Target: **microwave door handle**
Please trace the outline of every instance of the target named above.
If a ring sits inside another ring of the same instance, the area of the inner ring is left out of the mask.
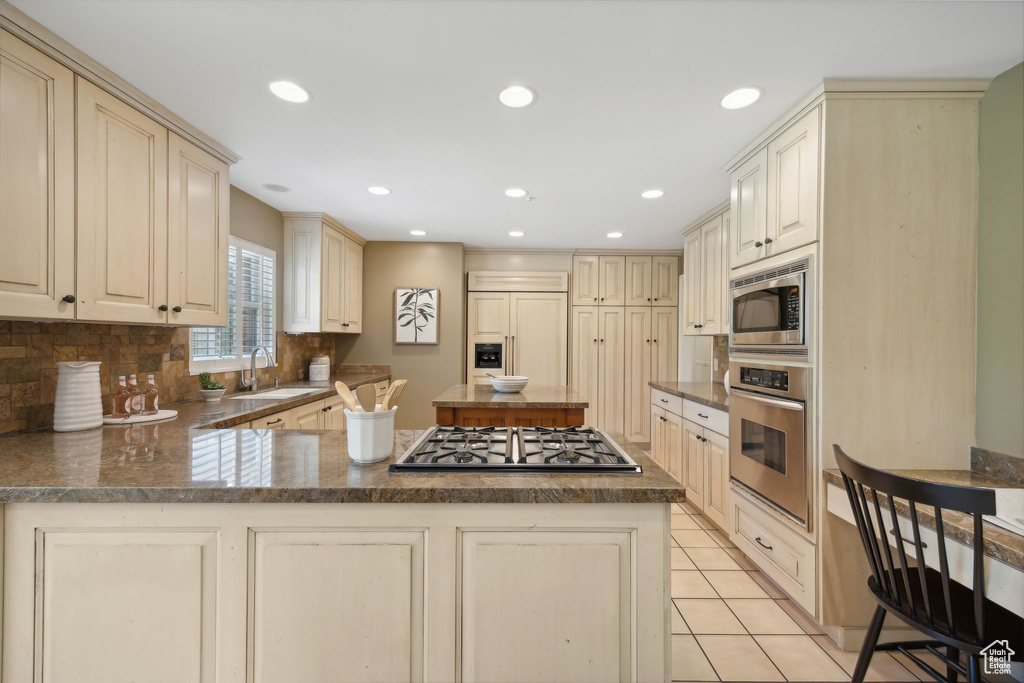
[[[803,403],[779,399],[764,397],[743,391],[742,397],[784,409],[803,411],[805,407]]]

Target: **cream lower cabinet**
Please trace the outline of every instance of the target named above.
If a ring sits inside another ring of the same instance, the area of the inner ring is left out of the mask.
[[[683,421],[683,444],[686,473],[687,500],[696,507],[703,510],[705,502],[705,465],[703,439],[703,427],[686,420]]]
[[[365,240],[325,213],[285,212],[284,267],[283,296],[284,330],[291,333],[306,332],[325,332],[354,333],[361,332],[362,316],[362,259]]]
[[[683,444],[683,421],[681,417],[670,412],[659,406],[651,406],[651,453],[657,463],[682,485],[686,485],[686,474]]]
[[[121,504],[28,503],[4,505],[3,680],[63,683],[162,683],[376,681],[522,681],[663,681],[669,679],[667,504],[514,505],[508,504]],[[585,567],[587,581],[551,580],[577,574]]]
[[[246,425],[239,426],[239,428],[266,429],[323,430],[344,430],[346,426],[343,403],[340,396],[332,396],[325,399],[319,400],[259,418]]]
[[[707,517],[728,533],[730,533],[728,514],[731,491],[729,483],[729,458],[728,437],[684,418],[682,422],[684,453],[687,470],[687,498],[694,505],[702,510]]]
[[[731,223],[730,212],[726,204],[714,210],[686,229],[684,236],[684,298],[682,309],[685,324],[684,335],[719,335],[728,333],[729,308],[728,283],[729,269],[728,228]]]

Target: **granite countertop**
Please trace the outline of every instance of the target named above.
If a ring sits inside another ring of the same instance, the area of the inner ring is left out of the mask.
[[[522,392],[510,393],[497,392],[490,384],[470,385],[462,384],[453,386],[431,401],[433,407],[472,408],[502,407],[507,408],[538,408],[583,409],[590,405],[585,397],[565,385],[528,385]]]
[[[728,412],[730,399],[723,384],[715,382],[684,382],[662,381],[650,381],[649,384],[652,388],[720,410]]]
[[[984,551],[986,555],[1024,571],[1024,536],[987,521],[983,521]],[[1023,488],[1020,484],[1006,481],[967,470],[886,470],[897,474],[930,482],[980,488]],[[973,519],[970,515],[950,510],[943,510],[943,529],[946,536],[969,546],[973,544]],[[935,529],[935,518],[931,506],[918,506],[918,515],[921,526]],[[845,490],[840,471],[836,469],[825,469],[824,476],[826,482]],[[897,514],[910,517],[909,507],[903,500],[896,498],[895,502]],[[888,501],[882,497],[881,505],[888,510]]]
[[[387,466],[406,451],[422,432],[397,430],[391,457],[382,462],[368,465],[354,463],[348,456],[346,431],[253,430],[224,428],[332,395],[335,378],[354,386],[388,377],[373,373],[350,373],[333,378],[329,383],[291,383],[285,386],[315,386],[323,390],[282,401],[221,399],[218,403],[188,402],[170,406],[180,411],[176,420],[65,433],[42,430],[0,436],[0,503],[42,502],[105,503],[298,503],[656,503],[683,502],[684,489],[622,435],[611,435],[644,470],[643,474],[390,473]]]

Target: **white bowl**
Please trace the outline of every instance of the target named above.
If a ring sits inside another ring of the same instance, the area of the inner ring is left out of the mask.
[[[490,383],[495,390],[502,393],[514,393],[522,391],[526,386],[530,377],[522,376],[499,376],[490,378]]]

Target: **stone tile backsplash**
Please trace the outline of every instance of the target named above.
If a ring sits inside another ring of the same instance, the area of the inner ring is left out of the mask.
[[[713,370],[713,381],[719,383],[724,383],[724,376],[728,368],[729,359],[728,348],[729,339],[728,335],[714,336],[713,351],[713,357],[718,363],[718,370]]]
[[[57,361],[101,361],[100,375],[105,413],[110,413],[110,397],[116,387],[118,375],[138,374],[140,384],[144,384],[146,374],[154,373],[162,404],[199,398],[198,380],[188,372],[188,328],[60,322],[47,323],[0,320],[0,433],[52,426],[57,377]],[[304,379],[312,355],[329,355],[334,367],[335,341],[332,334],[304,334],[292,335],[279,332],[277,338],[277,367],[257,370],[257,375],[265,386],[276,378],[283,382]],[[214,373],[214,378],[227,387],[227,393],[239,392],[241,372]]]

